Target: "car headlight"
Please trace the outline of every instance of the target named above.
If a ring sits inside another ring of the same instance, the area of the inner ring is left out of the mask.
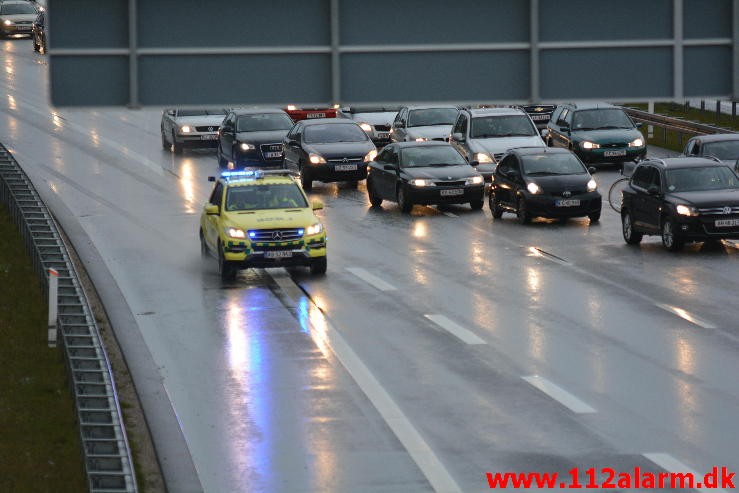
[[[325,158],[318,154],[312,153],[309,154],[309,159],[312,164],[325,164],[326,162]]]
[[[411,185],[418,187],[422,187],[433,186],[435,185],[434,181],[427,179],[414,179],[410,181]]]
[[[323,230],[323,225],[320,223],[316,223],[306,228],[305,233],[306,236],[315,235],[321,233]]]
[[[644,144],[644,140],[641,138],[636,138],[636,139],[630,142],[629,141],[628,147],[642,147]]]
[[[6,20],[2,23],[6,26],[10,26],[14,24],[13,21],[9,20]]]
[[[587,190],[588,192],[592,192],[596,190],[597,188],[597,184],[595,180],[591,178],[587,184]]]
[[[467,178],[465,181],[465,185],[476,185],[483,184],[484,180],[482,176],[472,176],[474,177]]]
[[[364,162],[369,162],[373,160],[374,160],[377,155],[378,154],[376,149],[372,149],[374,150],[369,151],[364,158]]]
[[[180,132],[183,133],[189,133],[193,132],[194,128],[188,125],[184,125],[180,127]]]
[[[690,216],[698,216],[698,212],[697,208],[690,206],[680,204],[676,206],[676,211],[679,215]]]
[[[424,137],[418,137],[414,139],[417,142],[423,142],[428,141],[428,139]]]
[[[249,143],[245,143],[245,142],[240,144],[240,149],[244,151],[253,150],[256,148],[255,146]]]
[[[580,143],[580,144],[583,149],[587,149],[587,150],[600,148],[600,145],[589,141],[584,141]]]
[[[362,130],[366,132],[371,132],[372,130],[372,126],[367,123],[360,123],[359,125]]]
[[[494,161],[492,157],[487,153],[482,152],[478,153],[474,153],[474,160],[481,164],[489,164],[494,163]]]
[[[527,189],[530,193],[535,194],[541,193],[542,189],[536,183],[532,182],[531,182],[527,184]]]
[[[225,230],[226,235],[231,238],[240,239],[244,239],[246,238],[246,234],[244,230],[238,228],[230,227],[226,227]]]

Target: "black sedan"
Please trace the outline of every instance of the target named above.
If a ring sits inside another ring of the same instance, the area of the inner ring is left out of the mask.
[[[355,123],[346,119],[333,119],[304,120],[297,122],[287,135],[283,141],[284,163],[286,168],[299,170],[301,177],[301,183],[305,191],[310,191],[314,180],[329,182],[347,181],[354,185],[367,177],[367,165],[377,154],[376,147],[364,131]]]
[[[231,110],[223,121],[218,132],[218,148],[217,157],[220,170],[252,168],[266,169],[283,167],[283,156],[282,141],[293,125],[291,118],[281,109],[249,109],[245,110]]]
[[[484,179],[450,144],[442,142],[403,142],[387,145],[369,166],[367,188],[370,202],[373,207],[379,207],[384,200],[396,201],[404,213],[410,212],[414,204],[452,204],[469,203],[473,210],[479,210],[483,207]]]
[[[588,216],[592,224],[600,220],[602,198],[591,175],[596,169],[586,167],[575,154],[565,149],[531,147],[512,149],[504,155],[496,169],[489,198],[489,204],[494,218],[500,218],[505,211],[517,214],[520,224],[528,223],[533,217],[564,218]]]
[[[710,159],[695,157],[652,159],[640,163],[632,174],[629,186],[623,190],[622,221],[622,234],[627,244],[639,244],[644,235],[660,235],[665,248],[671,251],[680,250],[686,242],[725,239],[739,239],[739,179],[730,167]]]

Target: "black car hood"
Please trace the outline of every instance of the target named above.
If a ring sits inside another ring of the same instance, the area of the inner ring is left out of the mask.
[[[281,143],[289,131],[289,130],[261,131],[263,132],[238,132],[236,135],[236,139],[240,142],[252,143],[257,145],[275,143]]]
[[[473,167],[467,164],[448,166],[424,167],[402,168],[402,172],[407,175],[410,179],[422,179],[445,180],[460,180],[469,178],[478,174]]]
[[[679,192],[669,194],[665,197],[676,204],[692,205],[699,208],[733,206],[739,206],[739,189],[732,189],[728,190],[717,190],[701,191]]]
[[[365,155],[375,148],[374,144],[368,140],[363,142],[347,142],[319,144],[305,144],[304,147],[307,152],[313,152],[322,156],[326,159],[351,158],[364,158]]]
[[[565,191],[577,191],[582,192],[587,189],[587,184],[592,177],[586,173],[584,174],[558,175],[542,176],[526,176],[526,180],[537,184],[545,193],[554,194],[560,194]]]

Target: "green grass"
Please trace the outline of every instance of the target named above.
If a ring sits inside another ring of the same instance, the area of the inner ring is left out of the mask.
[[[0,342],[0,454],[0,493],[83,492],[88,490],[73,399],[61,349],[47,347],[47,306],[44,300],[41,287],[25,251],[19,232],[11,221],[4,206],[0,203]]]
[[[733,120],[731,114],[723,114],[717,115],[715,111],[715,105],[707,104],[705,111],[693,107],[686,109],[685,104],[673,103],[656,103],[654,107],[654,113],[674,118],[681,118],[690,121],[725,128],[730,131],[739,131],[739,116]],[[679,132],[667,131],[666,136],[661,128],[654,126],[653,138],[647,139],[647,143],[682,153],[684,145],[692,135],[683,133],[682,140]],[[635,108],[646,111],[648,106],[645,102],[638,104],[624,104],[624,106]],[[646,136],[646,124],[642,129],[642,133]]]

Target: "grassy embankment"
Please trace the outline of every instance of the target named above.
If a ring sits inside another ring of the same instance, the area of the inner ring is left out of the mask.
[[[39,281],[34,272],[18,231],[10,219],[4,206],[0,203],[0,491],[6,493],[50,492],[59,493],[77,493],[87,491],[79,433],[63,355],[59,348],[47,348],[47,308]]]

